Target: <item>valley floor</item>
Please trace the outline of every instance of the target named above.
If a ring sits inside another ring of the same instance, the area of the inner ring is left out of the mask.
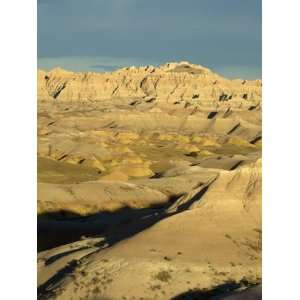
[[[141,100],[133,105],[131,100],[111,99],[107,101],[80,103],[74,103],[49,101],[39,102],[38,113],[38,299],[114,299],[119,300],[140,299],[261,299],[261,108],[247,107],[229,110],[221,106],[217,109],[198,105],[185,108]]]

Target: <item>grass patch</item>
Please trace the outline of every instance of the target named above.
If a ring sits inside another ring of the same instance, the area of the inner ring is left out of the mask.
[[[159,280],[163,282],[169,282],[172,278],[172,277],[169,272],[170,271],[164,271],[166,270],[162,271],[161,271],[154,276],[155,279],[158,280]]]

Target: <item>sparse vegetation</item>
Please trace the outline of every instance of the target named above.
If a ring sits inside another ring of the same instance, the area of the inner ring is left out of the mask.
[[[151,288],[151,290],[155,291],[156,290],[160,290],[161,289],[161,285],[153,285],[149,288]]]
[[[169,261],[173,260],[169,257],[167,256],[166,256],[165,255],[164,260]]]
[[[48,99],[39,104],[38,137],[38,197],[39,217],[55,241],[46,245],[41,251],[38,268],[41,273],[40,281],[47,277],[47,281],[39,285],[39,299],[47,299],[60,294],[60,298],[102,299],[103,295],[115,299],[170,299],[181,288],[190,288],[188,295],[194,295],[194,287],[220,287],[230,276],[236,280],[245,274],[249,283],[260,275],[261,231],[259,222],[255,223],[260,203],[260,148],[251,142],[261,137],[260,114],[259,104],[261,89],[257,81],[249,81],[243,86],[240,80],[226,80],[203,67],[187,65],[172,70],[154,67],[126,69],[110,74],[78,74],[61,71],[42,71],[43,76],[39,80],[40,94]],[[55,104],[52,95],[57,86],[64,84],[66,90],[58,95]],[[76,267],[64,269],[64,264],[74,258],[79,263]],[[71,104],[66,97],[75,97],[80,93],[82,99]],[[197,290],[199,300],[210,294]],[[241,98],[244,93],[249,94],[246,100]],[[43,233],[41,238],[52,239]]]
[[[172,278],[170,272],[168,271],[163,270],[165,271],[161,271],[154,276],[154,279],[161,280],[159,281],[165,282],[169,282],[171,279]]]
[[[100,288],[96,286],[92,291],[94,294],[98,294],[101,293],[101,292]]]

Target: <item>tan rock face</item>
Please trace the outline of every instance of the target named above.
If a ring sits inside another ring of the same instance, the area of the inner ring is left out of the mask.
[[[42,71],[38,71],[38,99],[43,100],[48,100],[55,99],[61,101],[92,101],[103,100],[113,98],[136,98],[151,97],[145,101],[154,101],[174,103],[185,101],[205,104],[210,105],[225,105],[229,102],[237,106],[243,104],[244,102],[254,104],[259,102],[261,98],[261,81],[257,80],[252,81],[238,80],[228,80],[203,67],[184,62],[180,63],[170,63],[158,68],[149,67],[131,68],[126,68],[110,73],[75,73],[66,71],[59,69],[55,69],[48,72]]]

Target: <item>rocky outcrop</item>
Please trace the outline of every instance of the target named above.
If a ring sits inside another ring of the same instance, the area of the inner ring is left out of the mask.
[[[46,72],[42,70],[38,70],[38,99],[42,101],[49,100],[53,100],[69,102],[76,101],[99,101],[114,98],[141,98],[147,101],[155,101],[161,103],[171,103],[178,104],[182,102],[200,103],[203,105],[221,105],[225,106],[229,104],[236,106],[243,105],[244,102],[256,106],[261,100],[261,80],[229,80],[204,67],[186,62],[168,63],[157,68],[152,66],[123,68],[110,73],[96,73],[90,72],[80,73],[70,72],[57,68]]]

